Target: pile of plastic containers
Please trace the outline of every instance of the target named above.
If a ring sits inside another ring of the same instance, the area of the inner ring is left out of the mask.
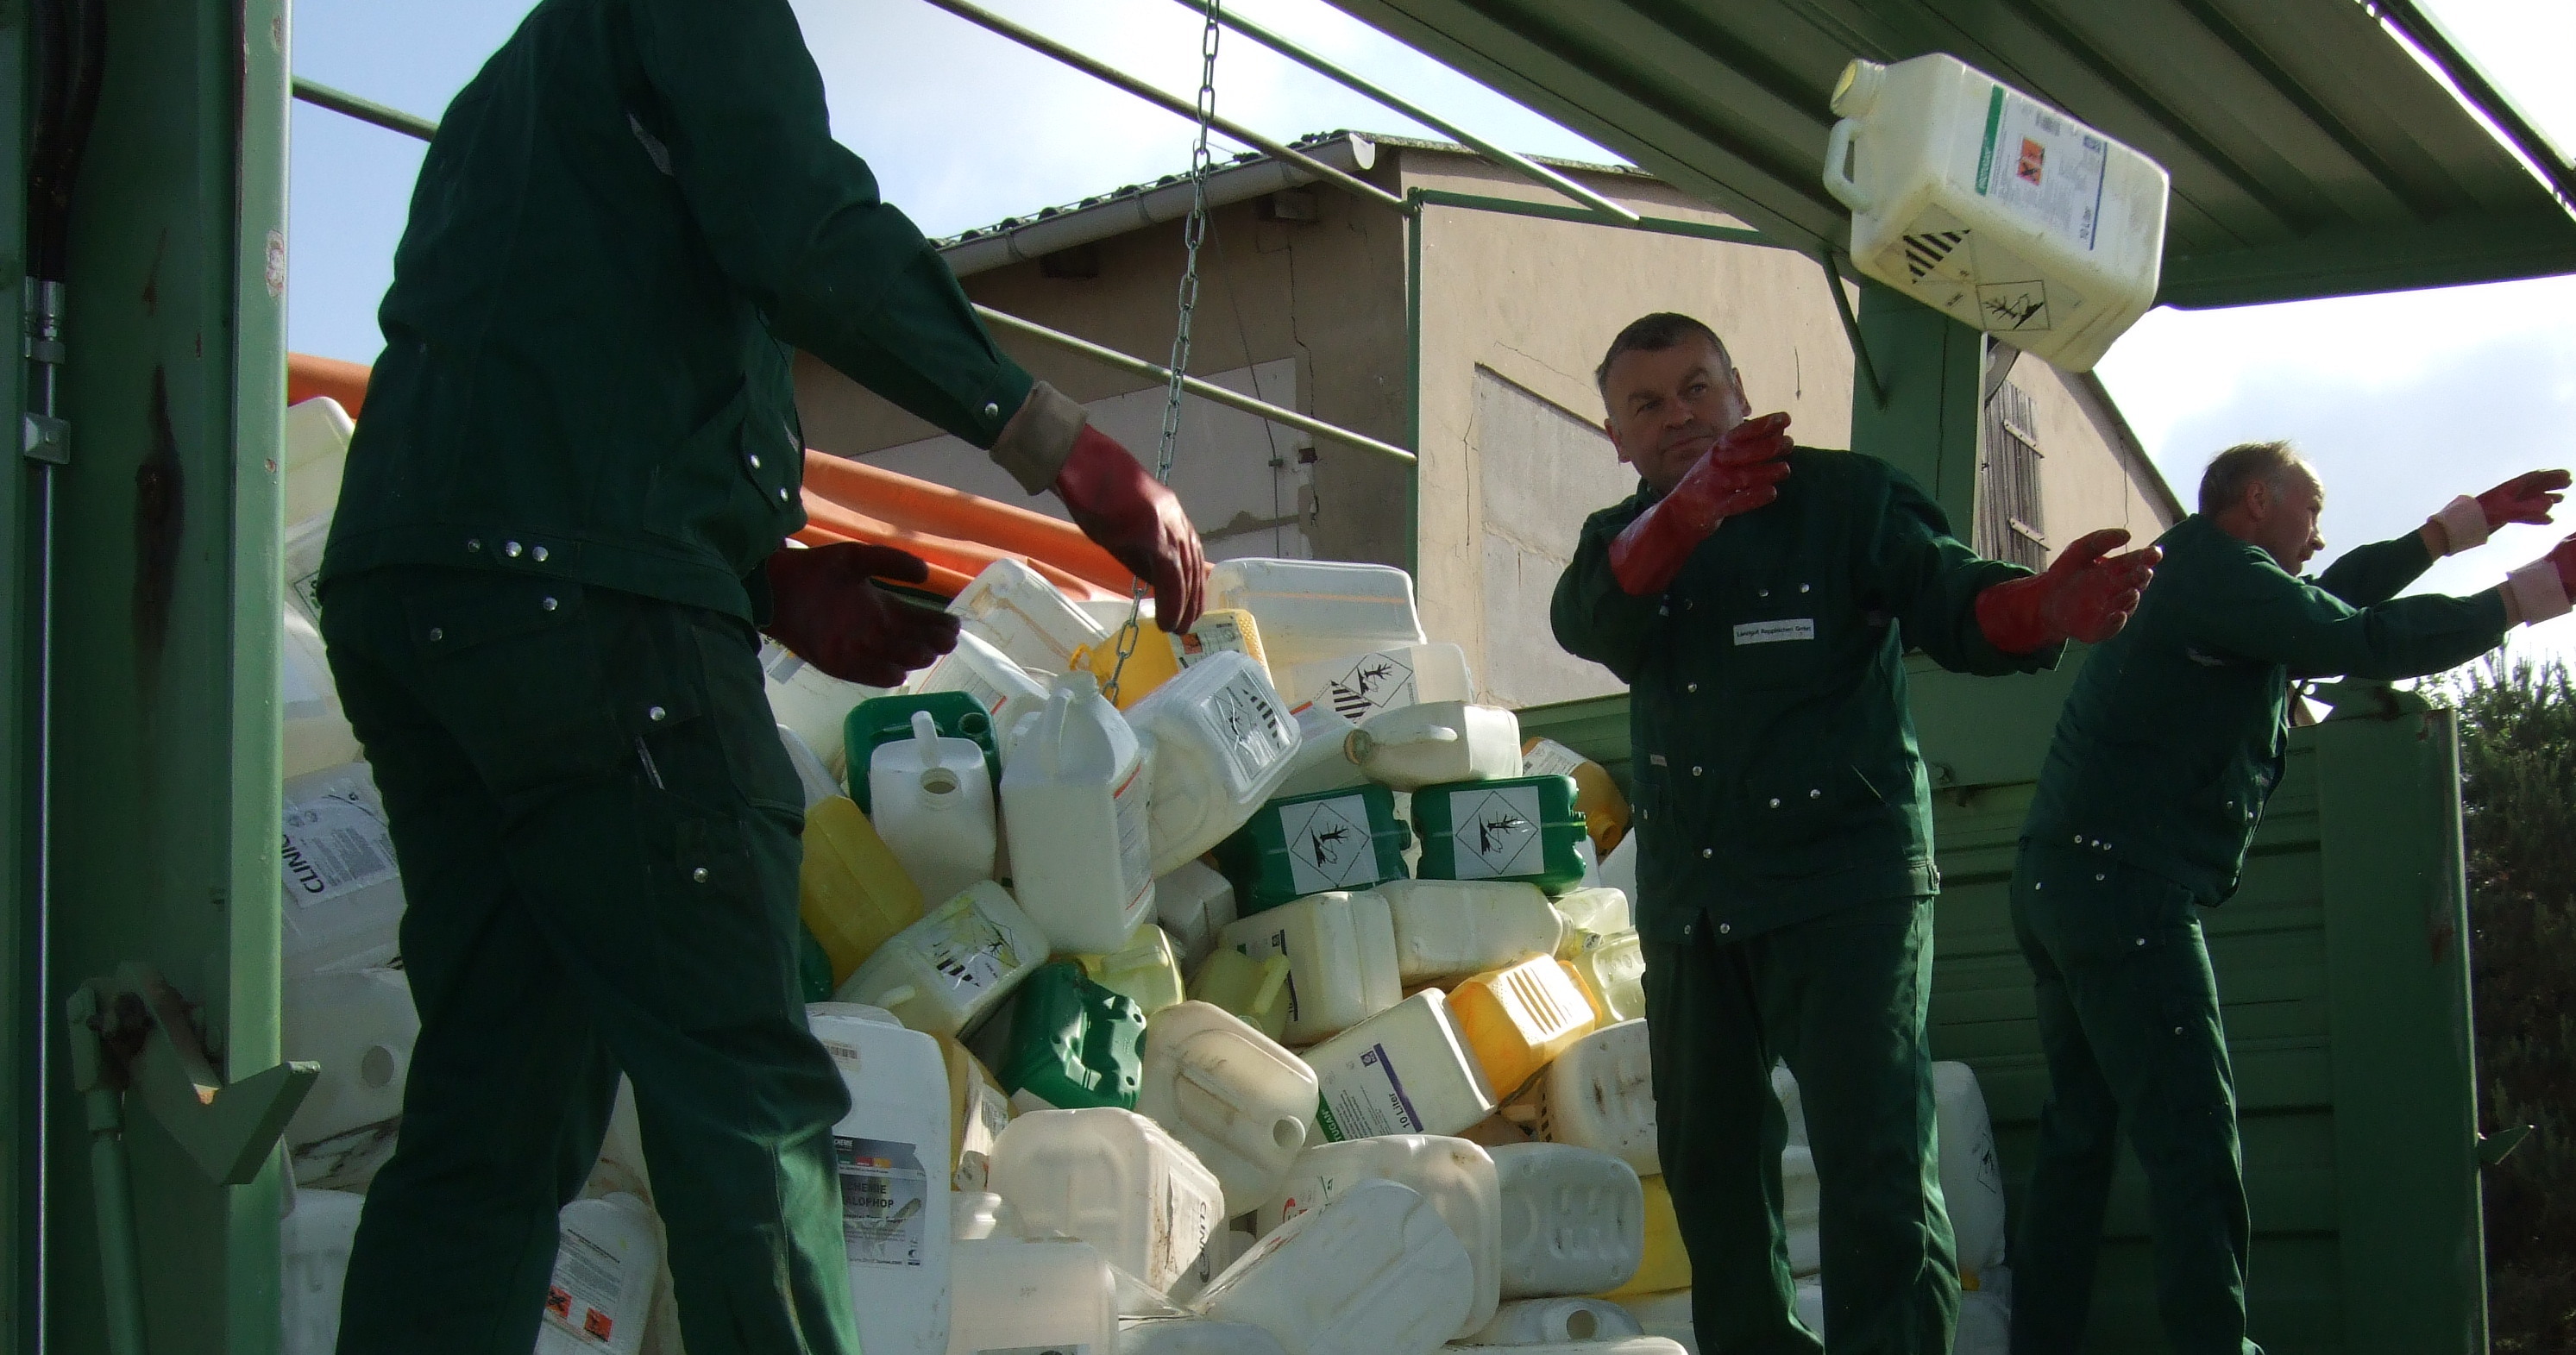
[[[1187,635],[1120,631],[1129,609],[1067,599],[1030,568],[1005,559],[957,596],[961,646],[893,692],[835,681],[774,644],[762,655],[775,717],[806,800],[799,916],[810,1029],[840,1070],[853,1106],[833,1131],[852,1293],[870,1355],[1049,1350],[1102,1355],[1424,1355],[1447,1344],[1600,1355],[1675,1355],[1690,1343],[1688,1262],[1662,1181],[1624,800],[1610,773],[1476,700],[1462,651],[1423,635],[1406,575],[1380,566],[1246,559],[1216,566],[1206,618]],[[391,1144],[417,1022],[395,948],[402,897],[381,801],[333,700],[306,606],[285,680],[294,766],[284,816],[285,1052],[322,1062],[324,1077],[289,1128],[299,1187],[285,1233],[287,1349],[327,1351],[361,1193]],[[676,1297],[632,1094],[621,1093],[597,1169],[563,1217],[541,1348],[657,1355],[678,1348]],[[1943,1178],[1979,1323],[2003,1313],[2002,1199],[1982,1103],[1964,1067],[1937,1070]],[[1783,1160],[1793,1263],[1817,1312],[1817,1187],[1792,1083],[1781,1075],[1793,1136]],[[315,414],[297,425],[325,438],[346,426]],[[337,466],[326,446],[289,465]]]

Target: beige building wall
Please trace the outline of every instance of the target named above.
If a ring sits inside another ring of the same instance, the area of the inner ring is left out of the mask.
[[[1215,557],[1272,554],[1414,566],[1425,631],[1464,647],[1484,701],[1515,707],[1618,691],[1614,676],[1555,647],[1547,604],[1586,516],[1633,493],[1637,480],[1613,455],[1591,373],[1616,330],[1650,310],[1684,310],[1725,336],[1756,411],[1787,410],[1802,445],[1847,447],[1854,362],[1825,273],[1816,260],[1779,248],[1452,207],[1422,212],[1419,363],[1408,340],[1405,222],[1389,211],[1326,188],[1303,189],[1294,205],[1317,219],[1287,221],[1267,197],[1218,209],[1205,253],[1191,372],[1399,446],[1419,442],[1415,467],[1191,400],[1173,478]],[[2173,518],[2167,496],[2098,386],[2027,360],[2004,375],[2031,395],[2044,460],[2042,494],[2050,550],[2096,525],[2126,525],[2145,540]],[[1094,277],[1063,277],[1029,261],[969,276],[964,287],[977,302],[1159,362],[1169,349],[1183,251],[1177,222],[1131,230],[1093,246]],[[799,359],[799,402],[811,446],[1062,515],[1051,495],[1028,500],[974,449],[912,418],[811,359]],[[1000,341],[1034,373],[1092,407],[1095,421],[1151,461],[1162,388],[1006,332]],[[1393,191],[1437,190],[1560,205],[1563,200],[1467,153],[1382,140],[1368,178]],[[1600,169],[1575,175],[1643,214],[1740,228],[1741,224],[1641,173]]]

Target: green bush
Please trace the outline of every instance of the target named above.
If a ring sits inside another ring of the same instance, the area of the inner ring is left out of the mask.
[[[2485,1173],[2484,1208],[2493,1349],[2501,1355],[2554,1355],[2576,1349],[2576,683],[2565,664],[2497,656],[2448,685],[2460,713],[2476,1032],[2483,1130],[2530,1124],[2533,1134],[2504,1162]]]

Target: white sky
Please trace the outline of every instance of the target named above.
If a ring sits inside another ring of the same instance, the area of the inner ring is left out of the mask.
[[[2322,467],[2329,488],[2328,549],[2405,532],[2454,493],[2477,492],[2524,468],[2576,464],[2576,278],[2216,311],[2152,313],[2114,347],[2100,372],[2159,466],[2188,504],[2207,456],[2238,440],[2290,436]],[[796,0],[831,99],[835,134],[871,162],[887,195],[936,236],[1185,168],[1190,126],[915,0]],[[296,349],[368,362],[381,342],[372,323],[419,160],[418,143],[299,103],[293,114],[290,343]],[[292,62],[298,74],[433,118],[527,10],[526,0],[299,0]],[[1497,142],[1528,152],[1597,160],[1618,158],[1315,0],[1228,0],[1233,7]],[[2576,146],[2576,3],[2569,0],[2426,0],[2426,8],[2559,146]],[[985,5],[1184,95],[1196,88],[1198,27],[1190,8],[1177,0],[982,0]],[[1221,47],[1220,106],[1230,116],[1279,138],[1339,127],[1426,135],[1424,130],[1234,34]],[[2437,566],[2424,586],[2452,592],[2485,587],[2547,548],[2557,532],[2511,527],[2482,552]],[[2576,657],[2576,617],[2525,634],[2548,650]]]

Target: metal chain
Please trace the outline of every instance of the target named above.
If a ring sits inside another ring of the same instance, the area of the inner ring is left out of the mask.
[[[1208,214],[1206,179],[1213,163],[1209,143],[1216,102],[1215,78],[1221,29],[1219,19],[1221,0],[1206,0],[1202,45],[1202,79],[1196,99],[1197,126],[1190,167],[1192,205],[1184,226],[1185,263],[1178,289],[1176,329],[1168,364],[1167,398],[1161,425],[1155,479],[1168,485],[1175,453],[1199,289],[1199,254],[1206,235]],[[1115,702],[1122,673],[1141,636],[1141,607],[1148,588],[1140,576],[1133,586],[1130,615],[1117,636],[1114,666],[1103,692]]]

